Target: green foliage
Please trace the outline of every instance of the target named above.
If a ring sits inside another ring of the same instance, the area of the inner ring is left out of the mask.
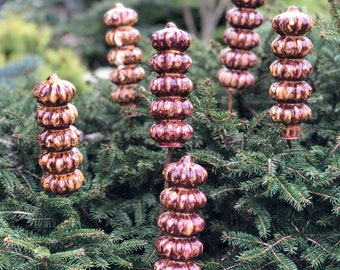
[[[28,63],[30,68],[34,69],[36,77],[42,80],[46,78],[53,72],[58,73],[63,79],[70,80],[76,85],[79,94],[85,91],[90,87],[84,81],[83,76],[86,70],[78,55],[72,50],[68,48],[57,46],[52,46],[52,30],[49,26],[39,25],[35,22],[31,20],[24,19],[21,15],[10,13],[0,19],[0,66],[10,65],[2,71],[11,73],[13,61],[17,61],[17,63],[24,63],[28,61],[35,61],[38,63]],[[23,70],[20,72],[30,73],[32,70]],[[32,58],[27,58],[27,55],[32,55]],[[6,74],[0,75],[5,78]]]
[[[206,227],[199,237],[204,243],[205,253],[198,259],[203,269],[290,269],[339,269],[340,160],[339,125],[339,108],[340,100],[338,71],[339,67],[339,35],[336,30],[337,22],[325,23],[317,19],[315,29],[309,34],[314,44],[314,52],[309,58],[315,70],[309,81],[315,91],[308,102],[313,112],[312,118],[303,124],[302,139],[293,142],[292,149],[280,137],[282,126],[272,122],[267,111],[273,103],[268,94],[268,87],[273,80],[268,73],[268,66],[274,59],[268,45],[275,36],[267,22],[258,30],[263,41],[255,51],[259,58],[258,65],[250,71],[256,76],[256,85],[234,96],[234,112],[227,112],[227,96],[216,81],[216,73],[222,66],[217,58],[224,45],[213,41],[208,49],[196,37],[187,53],[193,60],[194,65],[187,76],[193,80],[195,87],[189,98],[194,105],[194,114],[187,121],[194,129],[194,137],[180,149],[173,150],[172,161],[176,161],[184,154],[193,155],[196,162],[208,169],[209,179],[200,188],[208,197],[208,203],[199,213],[206,221]],[[144,61],[143,66],[149,74],[140,87],[143,98],[136,110],[139,116],[128,120],[121,116],[122,109],[108,99],[112,84],[106,80],[99,80],[86,95],[77,95],[72,102],[78,108],[79,117],[75,124],[81,131],[83,140],[78,146],[84,157],[81,169],[86,177],[86,184],[75,194],[65,197],[58,197],[42,192],[40,181],[42,172],[37,162],[41,151],[35,136],[41,128],[36,125],[34,115],[38,105],[32,95],[33,85],[46,78],[38,71],[48,63],[63,78],[75,83],[81,63],[62,48],[49,48],[36,42],[35,47],[42,48],[7,63],[0,70],[0,269],[152,269],[158,257],[154,244],[158,234],[156,222],[161,210],[158,197],[163,187],[162,171],[166,154],[149,136],[149,127],[154,121],[147,109],[154,98],[147,89],[149,80],[155,76]],[[144,39],[146,60],[155,52]],[[98,11],[107,4],[98,2],[96,6]],[[34,27],[28,26],[30,34],[36,31]],[[89,31],[97,28],[98,22]]]

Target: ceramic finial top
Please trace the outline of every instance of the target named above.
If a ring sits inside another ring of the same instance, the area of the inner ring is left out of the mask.
[[[33,94],[35,99],[40,103],[44,105],[51,106],[58,106],[67,104],[74,97],[76,93],[76,89],[74,85],[70,82],[65,80],[60,79],[57,74],[53,73],[45,80],[39,83],[34,87]]]
[[[295,6],[290,6],[287,11],[287,12],[279,14],[273,18],[272,23],[273,30],[277,33],[281,35],[296,36],[302,36],[309,31],[313,27],[314,23],[311,17],[304,13],[299,11],[299,9]]]
[[[161,30],[154,33],[151,37],[152,46],[158,51],[171,50],[186,51],[184,50],[188,49],[191,44],[192,40],[191,35],[186,32],[177,28],[177,27],[174,23],[170,22],[169,22],[164,29]]]
[[[123,4],[119,3],[116,3],[115,8],[112,9],[108,11],[104,14],[104,23],[108,26],[116,27],[123,26],[131,26],[138,22],[138,16],[137,12],[132,9],[128,8],[125,8]]]

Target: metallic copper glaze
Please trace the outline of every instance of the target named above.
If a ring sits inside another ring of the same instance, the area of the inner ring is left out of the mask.
[[[39,160],[39,164],[42,169],[49,172],[53,174],[63,174],[71,172],[75,170],[82,163],[83,157],[80,151],[76,148],[72,148],[72,149],[64,151],[58,152],[51,152],[44,150],[40,155]]]
[[[274,61],[270,66],[270,73],[275,79],[282,80],[287,80],[300,81],[305,79],[313,72],[313,68],[312,66],[307,60],[303,59],[281,59]]]
[[[160,201],[167,209],[180,212],[187,212],[185,213],[193,212],[204,207],[207,201],[207,198],[204,193],[203,193],[197,189],[191,189],[180,187],[172,187],[163,190],[160,195]]]
[[[193,84],[191,80],[184,75],[180,74],[172,73],[170,74],[162,74],[150,82],[150,89],[151,93],[158,97],[167,96],[174,96],[185,97],[191,92],[193,88]]]
[[[310,31],[314,24],[312,18],[306,14],[300,12],[296,6],[292,6],[288,8],[287,12],[278,15],[273,18],[272,23],[272,27],[275,32],[281,35],[286,36],[284,35],[291,36],[302,36],[309,31]]]
[[[188,100],[183,98],[177,97],[166,97],[164,98],[160,98],[157,100],[151,103],[149,110],[151,115],[156,119],[184,119],[190,117],[193,111],[193,107],[192,103]]]
[[[141,49],[132,45],[128,45],[128,46],[121,47],[117,47],[109,52],[107,56],[107,59],[110,64],[119,67],[119,66],[130,65],[136,64],[141,62],[142,58],[142,53]]]
[[[178,73],[183,74],[189,71],[189,70],[192,66],[192,61],[190,57],[186,55],[179,51],[167,51],[165,52],[161,52],[153,56],[150,62],[150,67],[156,72],[160,74],[165,73]]]
[[[185,262],[174,260],[166,259],[162,259],[158,261],[157,261],[154,266],[154,270],[201,270],[200,266],[196,263],[193,261],[185,261]]]
[[[68,81],[59,79],[57,75],[53,73],[46,80],[39,83],[34,87],[33,94],[35,99],[40,103],[46,106],[61,106],[66,104],[72,100],[76,93],[76,89],[73,84]]]
[[[287,103],[301,103],[308,99],[311,96],[312,92],[312,88],[307,82],[303,81],[279,81],[272,84],[271,85],[269,89],[269,93],[272,98],[278,102]]]
[[[156,243],[156,248],[159,254],[164,257],[171,259],[171,260],[186,261],[190,260],[202,254],[203,250],[203,245],[198,238],[194,237],[176,237],[169,235],[163,236],[158,239]]]
[[[126,8],[120,3],[116,3],[114,8],[104,13],[103,17],[104,21],[104,23],[108,26],[116,27],[130,25],[134,25],[138,20],[138,16],[137,12],[131,9],[127,8]]]
[[[266,0],[232,0],[232,3],[236,4],[234,5],[241,8],[247,8],[254,9],[259,7],[263,5],[265,1]]]
[[[41,147],[49,151],[61,151],[70,149],[76,146],[80,138],[80,134],[79,130],[75,127],[71,126],[68,128],[55,130],[51,130],[45,129],[39,132],[37,136],[38,142]]]
[[[190,139],[193,134],[193,130],[190,125],[183,122],[182,119],[189,117],[192,113],[193,107],[189,101],[185,100],[185,96],[192,90],[192,82],[182,74],[187,72],[192,66],[192,62],[191,58],[183,53],[191,44],[191,36],[187,33],[178,29],[174,23],[168,23],[164,29],[156,32],[152,35],[151,39],[153,47],[159,51],[150,61],[150,68],[161,75],[150,82],[150,90],[160,98],[152,103],[149,110],[152,116],[159,121],[150,127],[150,134],[151,138],[158,142],[161,147],[182,147],[183,143]]]
[[[253,9],[236,8],[229,10],[226,15],[226,18],[229,24],[233,27],[238,28],[249,29],[253,29],[261,25],[263,20],[262,14]]]
[[[259,45],[260,41],[260,35],[255,32],[251,30],[238,28],[230,28],[232,29],[227,29],[224,34],[224,42],[231,48],[235,49],[250,50],[254,48]]]
[[[108,11],[104,15],[104,23],[107,25],[112,27],[112,29],[106,33],[106,40],[107,44],[114,47],[107,55],[108,63],[117,67],[109,75],[109,80],[117,85],[117,88],[113,88],[110,97],[113,102],[119,103],[124,110],[122,114],[125,118],[135,117],[138,114],[134,110],[138,105],[141,95],[136,89],[136,83],[145,78],[145,70],[141,67],[136,65],[142,61],[142,50],[134,45],[140,41],[140,32],[136,29],[132,27],[138,20],[138,15],[136,11],[124,7],[121,3],[117,3],[114,8]]]
[[[170,211],[168,211],[161,214],[158,219],[158,227],[168,234],[175,236],[180,236],[189,237],[197,234],[203,231],[205,225],[205,221],[198,214],[194,213],[185,213]]]
[[[69,173],[63,174],[53,174],[48,172],[43,175],[41,181],[43,188],[46,192],[50,192],[55,194],[58,195],[68,195],[76,191],[77,190],[84,184],[85,180],[84,176],[80,170],[76,169],[75,171]]]
[[[227,49],[222,50],[219,56],[221,61],[227,68],[241,70],[246,70],[253,67],[257,64],[257,58],[255,54],[253,52],[245,50],[231,49],[227,48]]]
[[[243,70],[229,69],[226,68],[219,70],[217,74],[217,78],[221,85],[225,87],[231,88],[230,91],[237,91],[244,88],[251,86],[254,82],[254,77],[250,72]]]
[[[161,120],[151,126],[149,131],[151,138],[158,142],[160,145],[160,147],[167,147],[178,148],[180,147],[193,136],[193,130],[191,126],[181,120]]]
[[[44,150],[39,157],[39,164],[43,170],[47,171],[42,177],[41,182],[44,190],[59,195],[67,195],[79,189],[83,184],[85,179],[81,171],[77,169],[83,159],[81,152],[75,147],[80,139],[80,133],[78,129],[72,125],[78,116],[78,112],[75,106],[68,102],[74,97],[76,90],[74,86],[69,81],[60,80],[56,74],[51,74],[46,81],[41,82],[34,87],[33,93],[36,100],[43,105],[36,110],[35,118],[37,123],[45,128],[38,133],[37,138],[39,144]]]
[[[175,186],[180,186],[184,187],[189,188],[197,187],[205,182],[208,176],[207,171],[200,165],[193,162],[193,156],[186,155],[181,158],[178,162],[170,163],[165,166],[162,173],[165,180]]]
[[[252,30],[256,28],[262,24],[263,18],[261,14],[255,10],[263,4],[265,0],[234,0],[233,3],[238,7],[229,10],[226,14],[227,22],[234,28],[230,28],[225,31],[223,36],[224,42],[229,48],[222,50],[220,54],[220,61],[227,68],[220,69],[217,74],[217,79],[219,82],[229,94],[229,98],[233,98],[229,93],[237,92],[254,84],[254,76],[250,73],[247,70],[253,67],[257,64],[257,59],[255,54],[249,51],[259,45],[261,36]]]
[[[309,54],[312,50],[313,49],[313,45],[310,39],[307,38],[302,36],[279,36],[274,40],[272,41],[271,46],[272,51],[274,55],[278,56],[280,58],[302,58]]]
[[[51,107],[41,106],[41,107],[37,109],[35,116],[36,122],[40,125],[50,129],[57,128],[65,128],[73,124],[75,120],[76,120],[78,116],[78,112],[75,106],[69,103],[65,105],[57,107]]]
[[[311,52],[313,48],[312,42],[307,38],[302,36],[311,29],[313,25],[312,19],[307,15],[299,11],[297,7],[291,5],[286,12],[275,16],[272,22],[273,30],[280,35],[271,44],[271,48],[273,53],[281,59],[273,62],[270,66],[270,74],[279,81],[272,84],[269,89],[269,93],[273,99],[280,103],[273,106],[270,110],[270,116],[274,122],[282,122],[285,126],[285,130],[282,135],[282,138],[288,140],[298,139],[301,133],[301,123],[309,119],[311,115],[311,109],[304,103],[312,93],[312,88],[308,83],[304,81],[313,71],[313,67],[308,61],[302,58]]]
[[[191,102],[185,98],[191,91],[193,87],[192,81],[183,75],[191,68],[192,64],[191,58],[183,53],[191,44],[191,36],[178,28],[172,23],[168,23],[164,29],[153,34],[151,38],[153,47],[159,51],[150,61],[151,69],[161,75],[150,82],[150,91],[159,98],[150,104],[149,112],[158,121],[150,127],[150,137],[158,142],[161,147],[171,148],[182,147],[183,143],[190,139],[193,134],[193,128],[182,120],[191,116],[193,109]],[[186,156],[176,163],[170,163],[164,168],[163,175],[166,181],[171,182],[172,187],[162,191],[160,195],[161,203],[170,211],[162,213],[158,219],[158,227],[167,234],[157,240],[156,248],[160,256],[169,259],[162,259],[155,263],[154,269],[171,270],[196,270],[201,268],[192,260],[203,252],[203,245],[194,235],[199,233],[204,229],[205,221],[193,211],[204,207],[207,197],[195,187],[205,181],[207,177],[207,173],[203,168],[193,163],[192,157]],[[196,172],[201,174],[194,177]]]
[[[109,75],[109,80],[117,85],[132,84],[136,83],[142,80],[145,76],[145,71],[142,67],[135,65],[131,65],[127,66],[123,66],[119,68],[113,70]]]
[[[182,52],[189,48],[191,44],[192,40],[191,35],[186,32],[177,28],[177,27],[174,23],[170,22],[166,25],[165,29],[163,29],[152,34],[151,39],[151,43],[154,48],[158,51],[173,50],[181,51]]]

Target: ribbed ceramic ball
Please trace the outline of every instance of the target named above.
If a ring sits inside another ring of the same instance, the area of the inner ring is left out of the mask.
[[[124,46],[133,45],[139,42],[140,38],[140,32],[136,29],[130,26],[122,26],[118,28],[115,28],[107,32],[105,38],[108,45],[113,46],[121,47]]]
[[[178,186],[189,188],[197,187],[205,182],[208,176],[207,171],[200,165],[193,162],[193,156],[186,155],[181,158],[178,162],[170,163],[166,165],[162,172],[165,180],[173,185]]]
[[[112,101],[116,102],[122,105],[129,104],[137,103],[140,100],[141,94],[137,89],[137,85],[135,84],[128,84],[126,85],[119,85],[115,90],[110,93],[110,97]]]
[[[183,52],[184,51],[190,47],[192,40],[191,35],[184,31],[177,28],[177,27],[174,23],[170,22],[166,25],[165,29],[163,29],[154,33],[151,37],[151,43],[154,48],[158,51],[171,50],[175,50]]]
[[[159,238],[156,243],[156,249],[160,255],[173,260],[183,261],[187,261],[192,259],[202,254],[203,250],[203,244],[199,240],[199,239],[193,236],[191,237],[175,237],[170,235],[166,235]]]
[[[151,103],[150,108],[149,110],[151,115],[156,119],[184,119],[190,117],[193,111],[193,106],[191,102],[189,100],[178,97],[167,97],[165,98],[160,98],[157,100]]]
[[[82,163],[83,157],[81,153],[76,147],[69,150],[58,152],[50,152],[45,150],[40,154],[39,159],[39,164],[42,169],[51,173],[57,174],[61,174],[68,173],[73,171]]]
[[[227,49],[222,50],[219,56],[221,61],[227,68],[241,70],[246,70],[250,68],[255,66],[257,62],[257,58],[255,54],[253,52],[245,50],[231,49],[227,48]]]
[[[201,270],[200,266],[196,263],[193,261],[188,261],[184,262],[175,260],[166,259],[162,259],[162,260],[157,261],[154,266],[154,270]]]
[[[270,66],[270,73],[275,79],[282,80],[286,80],[299,81],[304,80],[313,72],[313,68],[312,66],[307,60],[303,59],[281,59],[274,61]]]
[[[70,149],[76,146],[80,138],[80,133],[78,129],[74,126],[70,126],[70,127],[63,129],[59,129],[51,130],[45,129],[39,132],[37,136],[38,142],[40,146],[44,149],[51,151],[62,151]]]
[[[152,139],[158,142],[161,147],[169,148],[170,147],[177,148],[182,147],[184,143],[190,139],[193,135],[193,130],[191,126],[181,120],[175,120],[169,119],[171,120],[161,120],[151,126],[149,132]]]
[[[145,71],[141,66],[135,65],[131,65],[127,66],[123,66],[119,68],[114,69],[109,75],[109,80],[117,85],[132,84],[136,83],[142,80],[145,76]]]
[[[76,191],[77,190],[84,184],[85,180],[83,173],[79,170],[77,169],[74,171],[69,173],[63,174],[53,174],[49,172],[45,173],[42,177],[41,182],[44,190],[48,192],[52,192],[53,194],[60,195],[68,195]]]
[[[241,70],[229,69],[225,68],[220,70],[219,70],[217,74],[217,78],[220,84],[226,87],[232,89],[229,91],[233,91],[235,92],[243,88],[249,87],[250,86],[254,84],[254,77],[251,73],[246,70]]]
[[[275,105],[270,109],[270,114],[274,122],[281,122],[286,125],[293,125],[302,123],[309,119],[311,115],[311,110],[307,105],[303,103],[293,104],[288,104],[283,103]]]
[[[72,100],[76,93],[76,89],[73,84],[68,81],[60,79],[56,74],[52,73],[46,80],[39,83],[34,87],[33,94],[35,99],[40,103],[44,105],[51,106],[61,106],[66,104]]]
[[[54,107],[48,106],[42,106],[37,109],[35,116],[36,122],[40,125],[45,127],[49,129],[56,128],[65,128],[73,124],[75,120],[76,120],[78,116],[78,112],[75,106],[70,103],[67,104],[63,106]]]
[[[313,49],[313,45],[310,39],[307,38],[302,36],[292,37],[294,36],[280,36],[278,37],[272,41],[271,45],[271,49],[274,55],[278,56],[280,58],[302,58],[309,54],[312,50]]]
[[[259,7],[263,5],[265,1],[266,0],[232,0],[232,3],[236,4],[234,5],[241,8],[247,8],[254,9]]]
[[[206,195],[197,189],[191,189],[179,187],[172,187],[163,190],[160,195],[160,201],[167,209],[175,211],[188,213],[193,212],[204,207],[207,201]]]
[[[263,20],[262,14],[253,9],[235,8],[230,10],[226,13],[226,18],[228,22],[231,26],[236,28],[253,29],[261,25]]]
[[[150,82],[150,89],[151,93],[158,97],[170,96],[174,96],[185,97],[191,92],[193,88],[193,84],[191,80],[184,75],[182,74],[170,73],[172,74],[162,74]]]
[[[225,31],[224,36],[224,41],[230,48],[246,50],[250,50],[254,48],[259,45],[260,41],[260,37],[259,34],[251,30],[238,28],[230,28]]]
[[[116,3],[115,7],[105,13],[104,14],[104,23],[108,26],[116,27],[130,25],[130,26],[135,24],[138,20],[138,16],[137,12],[131,9],[127,8],[126,8],[120,3]]]
[[[179,236],[188,237],[198,234],[203,231],[204,227],[205,227],[205,223],[204,219],[200,217],[197,213],[185,213],[170,211],[168,211],[161,214],[158,219],[158,227],[168,234],[175,236]]]
[[[287,11],[287,12],[279,14],[274,17],[272,21],[272,27],[275,32],[281,35],[296,36],[301,36],[308,32],[312,28],[314,24],[312,18],[306,14],[299,11],[299,9],[295,6],[290,6]]]
[[[152,70],[160,74],[165,73],[178,73],[183,74],[189,71],[192,66],[192,62],[191,58],[187,55],[181,52],[177,51],[167,51],[165,52],[161,52],[153,56],[151,60],[150,61],[150,66]]]
[[[117,47],[108,53],[107,58],[108,62],[112,65],[119,66],[136,64],[141,62],[142,58],[142,51],[140,48],[136,47],[133,45],[127,45],[129,46]]]
[[[278,102],[287,103],[300,103],[305,101],[311,96],[312,92],[312,88],[307,82],[303,81],[279,81],[272,83],[269,89],[269,93],[272,98]]]

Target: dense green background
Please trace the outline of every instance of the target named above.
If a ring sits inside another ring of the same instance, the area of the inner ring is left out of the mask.
[[[194,103],[194,113],[187,121],[194,129],[194,137],[181,148],[173,151],[172,161],[178,161],[183,154],[189,154],[209,172],[208,181],[199,188],[208,196],[208,204],[199,212],[208,224],[199,238],[203,241],[205,253],[197,259],[205,270],[251,270],[255,269],[316,270],[338,270],[340,266],[339,226],[340,206],[340,87],[340,8],[336,7],[331,17],[329,1],[269,1],[260,9],[266,20],[256,31],[260,34],[262,42],[254,51],[258,58],[258,65],[250,70],[257,80],[252,87],[234,95],[233,113],[227,112],[227,96],[216,80],[216,72],[222,68],[218,53],[226,46],[221,42],[226,20],[221,16],[210,41],[203,44],[201,37],[202,25],[199,4],[207,1],[124,1],[125,5],[138,11],[140,19],[136,26],[144,36],[139,44],[143,51],[142,65],[148,75],[140,84],[143,97],[137,111],[139,116],[133,119],[123,119],[119,105],[110,101],[109,96],[113,84],[105,77],[96,77],[98,71],[107,65],[106,55],[109,49],[104,40],[105,33],[108,29],[103,23],[103,13],[114,6],[114,1],[2,1],[0,25],[0,270],[123,269],[151,269],[158,257],[154,246],[158,232],[156,221],[160,213],[159,194],[163,188],[162,170],[167,152],[149,137],[148,129],[155,120],[149,115],[148,106],[155,99],[148,90],[148,83],[157,75],[150,70],[148,62],[156,52],[150,45],[150,35],[170,21],[185,29],[182,3],[188,3],[198,28],[192,44],[186,52],[193,60],[193,66],[187,75],[194,82],[194,89],[188,98]],[[306,80],[313,88],[313,94],[307,101],[313,112],[312,118],[304,123],[302,136],[290,147],[280,137],[282,126],[272,122],[267,111],[275,103],[268,95],[269,85],[274,81],[267,69],[275,59],[270,50],[270,43],[277,35],[272,32],[270,20],[275,14],[282,12],[293,2],[314,18],[315,26],[308,36],[314,43],[314,50],[307,58],[312,64],[315,72]],[[63,79],[71,81],[77,88],[77,95],[72,101],[79,111],[79,117],[75,123],[84,136],[78,147],[85,156],[81,168],[87,179],[86,183],[79,191],[68,197],[58,197],[42,192],[40,181],[42,171],[37,162],[41,151],[35,136],[41,128],[35,123],[34,114],[38,106],[31,93],[35,84],[45,79],[52,72],[56,72]]]

